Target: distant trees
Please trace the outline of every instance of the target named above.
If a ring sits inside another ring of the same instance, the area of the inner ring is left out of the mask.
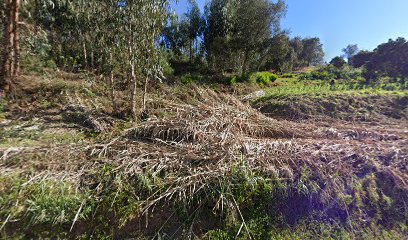
[[[371,58],[373,54],[374,53],[369,51],[363,50],[362,50],[352,57],[350,65],[356,68],[359,68],[363,66],[370,61]]]
[[[169,50],[180,60],[184,57],[188,58],[190,64],[193,64],[193,60],[200,55],[202,43],[201,39],[203,35],[205,24],[203,17],[201,13],[198,5],[195,0],[189,0],[188,12],[180,17],[176,14],[171,14],[168,20],[168,22],[163,31],[161,44]]]
[[[284,72],[312,65],[322,64],[324,55],[320,38],[303,38],[297,37],[290,39],[287,32],[281,30],[280,25],[281,19],[286,13],[286,3],[282,0],[275,1],[267,0],[211,0],[206,4],[204,13],[200,18],[198,6],[195,1],[190,1],[189,11],[180,18],[175,15],[171,16],[163,34],[162,44],[180,61],[185,61],[180,67],[186,70],[185,59],[189,58],[190,65],[194,63],[190,60],[200,54],[198,59],[207,66],[209,70],[219,73],[229,72],[241,74],[261,70],[273,70]]]
[[[305,62],[307,66],[314,65],[318,65],[323,63],[323,59],[324,55],[323,46],[320,41],[320,39],[315,37],[316,38],[307,38],[303,40],[303,50],[301,54],[301,57]]]
[[[408,76],[408,42],[403,38],[398,38],[395,40],[390,39],[387,43],[380,44],[375,50],[371,52],[367,51],[362,51],[357,54],[351,58],[353,67],[359,67],[363,66],[365,69],[365,76],[368,81],[372,80],[378,77],[384,76],[388,76],[396,80],[399,78],[403,83]]]
[[[339,68],[339,69],[344,67],[347,63],[344,59],[343,57],[337,56],[333,58],[330,62],[330,64],[337,68]]]
[[[195,0],[189,0],[189,6],[190,4],[188,11],[185,16],[187,21],[187,30],[189,43],[190,47],[189,51],[190,57],[190,63],[192,63],[194,53],[197,53],[198,47],[198,40],[197,38],[201,36],[203,32],[204,28],[204,20],[201,15],[199,7]],[[195,49],[192,48],[195,46]]]
[[[272,45],[271,49],[269,53],[269,59],[263,67],[264,70],[273,69],[277,70],[280,72],[289,72],[295,69],[299,69],[305,67],[313,65],[319,65],[323,63],[324,52],[319,38],[304,38],[296,37],[291,40],[286,33],[283,32],[276,35],[272,38]]]
[[[237,0],[233,5],[232,22],[232,26],[230,34],[232,47],[238,62],[237,64],[239,72],[246,73],[247,71],[256,69],[256,64],[271,36],[280,30],[280,21],[286,10],[286,6],[283,1],[280,0],[275,3],[268,0]]]
[[[209,66],[216,70],[230,70],[242,73],[246,73],[249,70],[256,69],[259,61],[262,57],[273,34],[278,32],[280,27],[280,20],[287,10],[284,1],[280,0],[275,3],[268,0],[213,0],[206,6],[206,19],[205,44],[208,56]]]
[[[81,0],[75,1],[55,0],[24,1],[23,12],[24,22],[29,26],[34,26],[41,31],[44,42],[43,55],[55,65],[67,71],[77,71],[85,69],[103,76],[111,86],[112,108],[115,113],[118,109],[115,92],[120,88],[129,90],[130,110],[135,117],[138,111],[146,108],[146,93],[149,80],[161,78],[163,61],[162,46],[171,53],[167,55],[187,65],[197,65],[196,69],[221,73],[247,74],[254,71],[271,70],[286,72],[307,66],[320,64],[323,60],[323,49],[319,38],[290,38],[287,32],[281,30],[280,23],[286,12],[285,0],[209,0],[202,15],[195,0],[189,0],[188,12],[180,18],[169,11],[169,0]],[[0,88],[6,90],[10,89],[13,76],[17,74],[19,69],[18,18],[19,0],[4,0],[0,6],[0,10],[3,27],[1,59]],[[136,96],[141,86],[143,98],[141,106],[136,106],[138,102]]]
[[[353,56],[355,56],[359,51],[358,46],[355,44],[349,44],[346,48],[342,49],[342,51],[344,54],[344,56],[347,60],[350,65],[351,65],[351,63]]]

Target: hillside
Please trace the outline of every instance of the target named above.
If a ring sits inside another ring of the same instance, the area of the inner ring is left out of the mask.
[[[407,167],[408,145],[408,94],[406,90],[392,91],[350,90],[326,91],[318,90],[285,91],[285,86],[280,85],[264,88],[265,96],[251,99],[204,85],[156,85],[148,94],[148,110],[140,122],[134,123],[125,116],[112,114],[110,107],[109,88],[97,76],[59,72],[49,72],[44,75],[23,75],[17,80],[18,91],[13,100],[0,102],[0,231],[2,238],[65,238],[208,239],[403,239],[407,234],[408,171]]]

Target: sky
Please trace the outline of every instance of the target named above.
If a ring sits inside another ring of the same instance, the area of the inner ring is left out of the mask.
[[[288,11],[285,18],[282,21],[282,28],[289,30],[292,37],[298,36],[305,37],[319,37],[322,41],[325,53],[325,60],[329,61],[334,57],[342,54],[341,50],[349,44],[357,44],[361,50],[372,50],[380,44],[386,42],[391,38],[403,37],[408,39],[408,0],[286,0],[288,7]],[[186,12],[188,0],[179,0],[178,4],[173,6],[176,12],[179,14]],[[206,0],[195,0],[203,10]]]

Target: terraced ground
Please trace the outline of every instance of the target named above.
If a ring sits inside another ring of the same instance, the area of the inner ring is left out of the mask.
[[[143,121],[135,123],[111,114],[108,89],[100,80],[84,76],[54,72],[51,76],[26,76],[20,79],[20,90],[13,101],[2,103],[0,118],[0,233],[3,238],[68,238],[205,239],[403,239],[407,235],[408,203],[408,91],[346,91],[299,94],[275,94],[277,90],[272,87],[261,97],[250,99],[213,90],[203,86],[157,86],[149,94],[149,112]],[[121,109],[126,109],[126,100],[119,103]],[[123,92],[117,91],[119,98],[125,96]]]

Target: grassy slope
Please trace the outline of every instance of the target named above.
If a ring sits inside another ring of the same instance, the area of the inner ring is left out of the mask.
[[[250,239],[402,239],[407,233],[407,226],[408,175],[406,166],[408,138],[406,121],[397,118],[406,118],[406,92],[344,89],[332,91],[325,86],[305,86],[288,79],[281,81],[280,86],[270,89],[266,97],[253,103],[271,116],[285,118],[279,121],[265,116],[232,96],[200,87],[160,87],[149,94],[149,120],[135,125],[109,116],[109,99],[106,89],[86,76],[53,73],[50,77],[28,77],[21,79],[24,89],[17,100],[3,104],[0,138],[0,232],[2,237],[29,238],[48,237],[57,238],[163,238]],[[375,117],[363,118],[374,122],[349,121],[362,119],[354,115],[374,103]],[[332,108],[322,107],[326,101],[338,104],[334,116]],[[304,123],[286,120],[300,117],[313,120]],[[342,109],[351,100],[358,104],[351,109]],[[393,116],[386,114],[398,110],[400,114]],[[299,102],[308,107],[306,111],[298,106]]]
[[[264,97],[253,100],[252,104],[262,112],[270,116],[286,119],[336,119],[352,121],[375,121],[384,118],[385,122],[391,119],[408,119],[408,90],[386,90],[388,86],[384,85],[376,86],[363,86],[356,84],[337,83],[336,85],[332,86],[325,81],[301,81],[294,78],[292,79],[280,79],[276,84],[277,86],[268,89]]]

